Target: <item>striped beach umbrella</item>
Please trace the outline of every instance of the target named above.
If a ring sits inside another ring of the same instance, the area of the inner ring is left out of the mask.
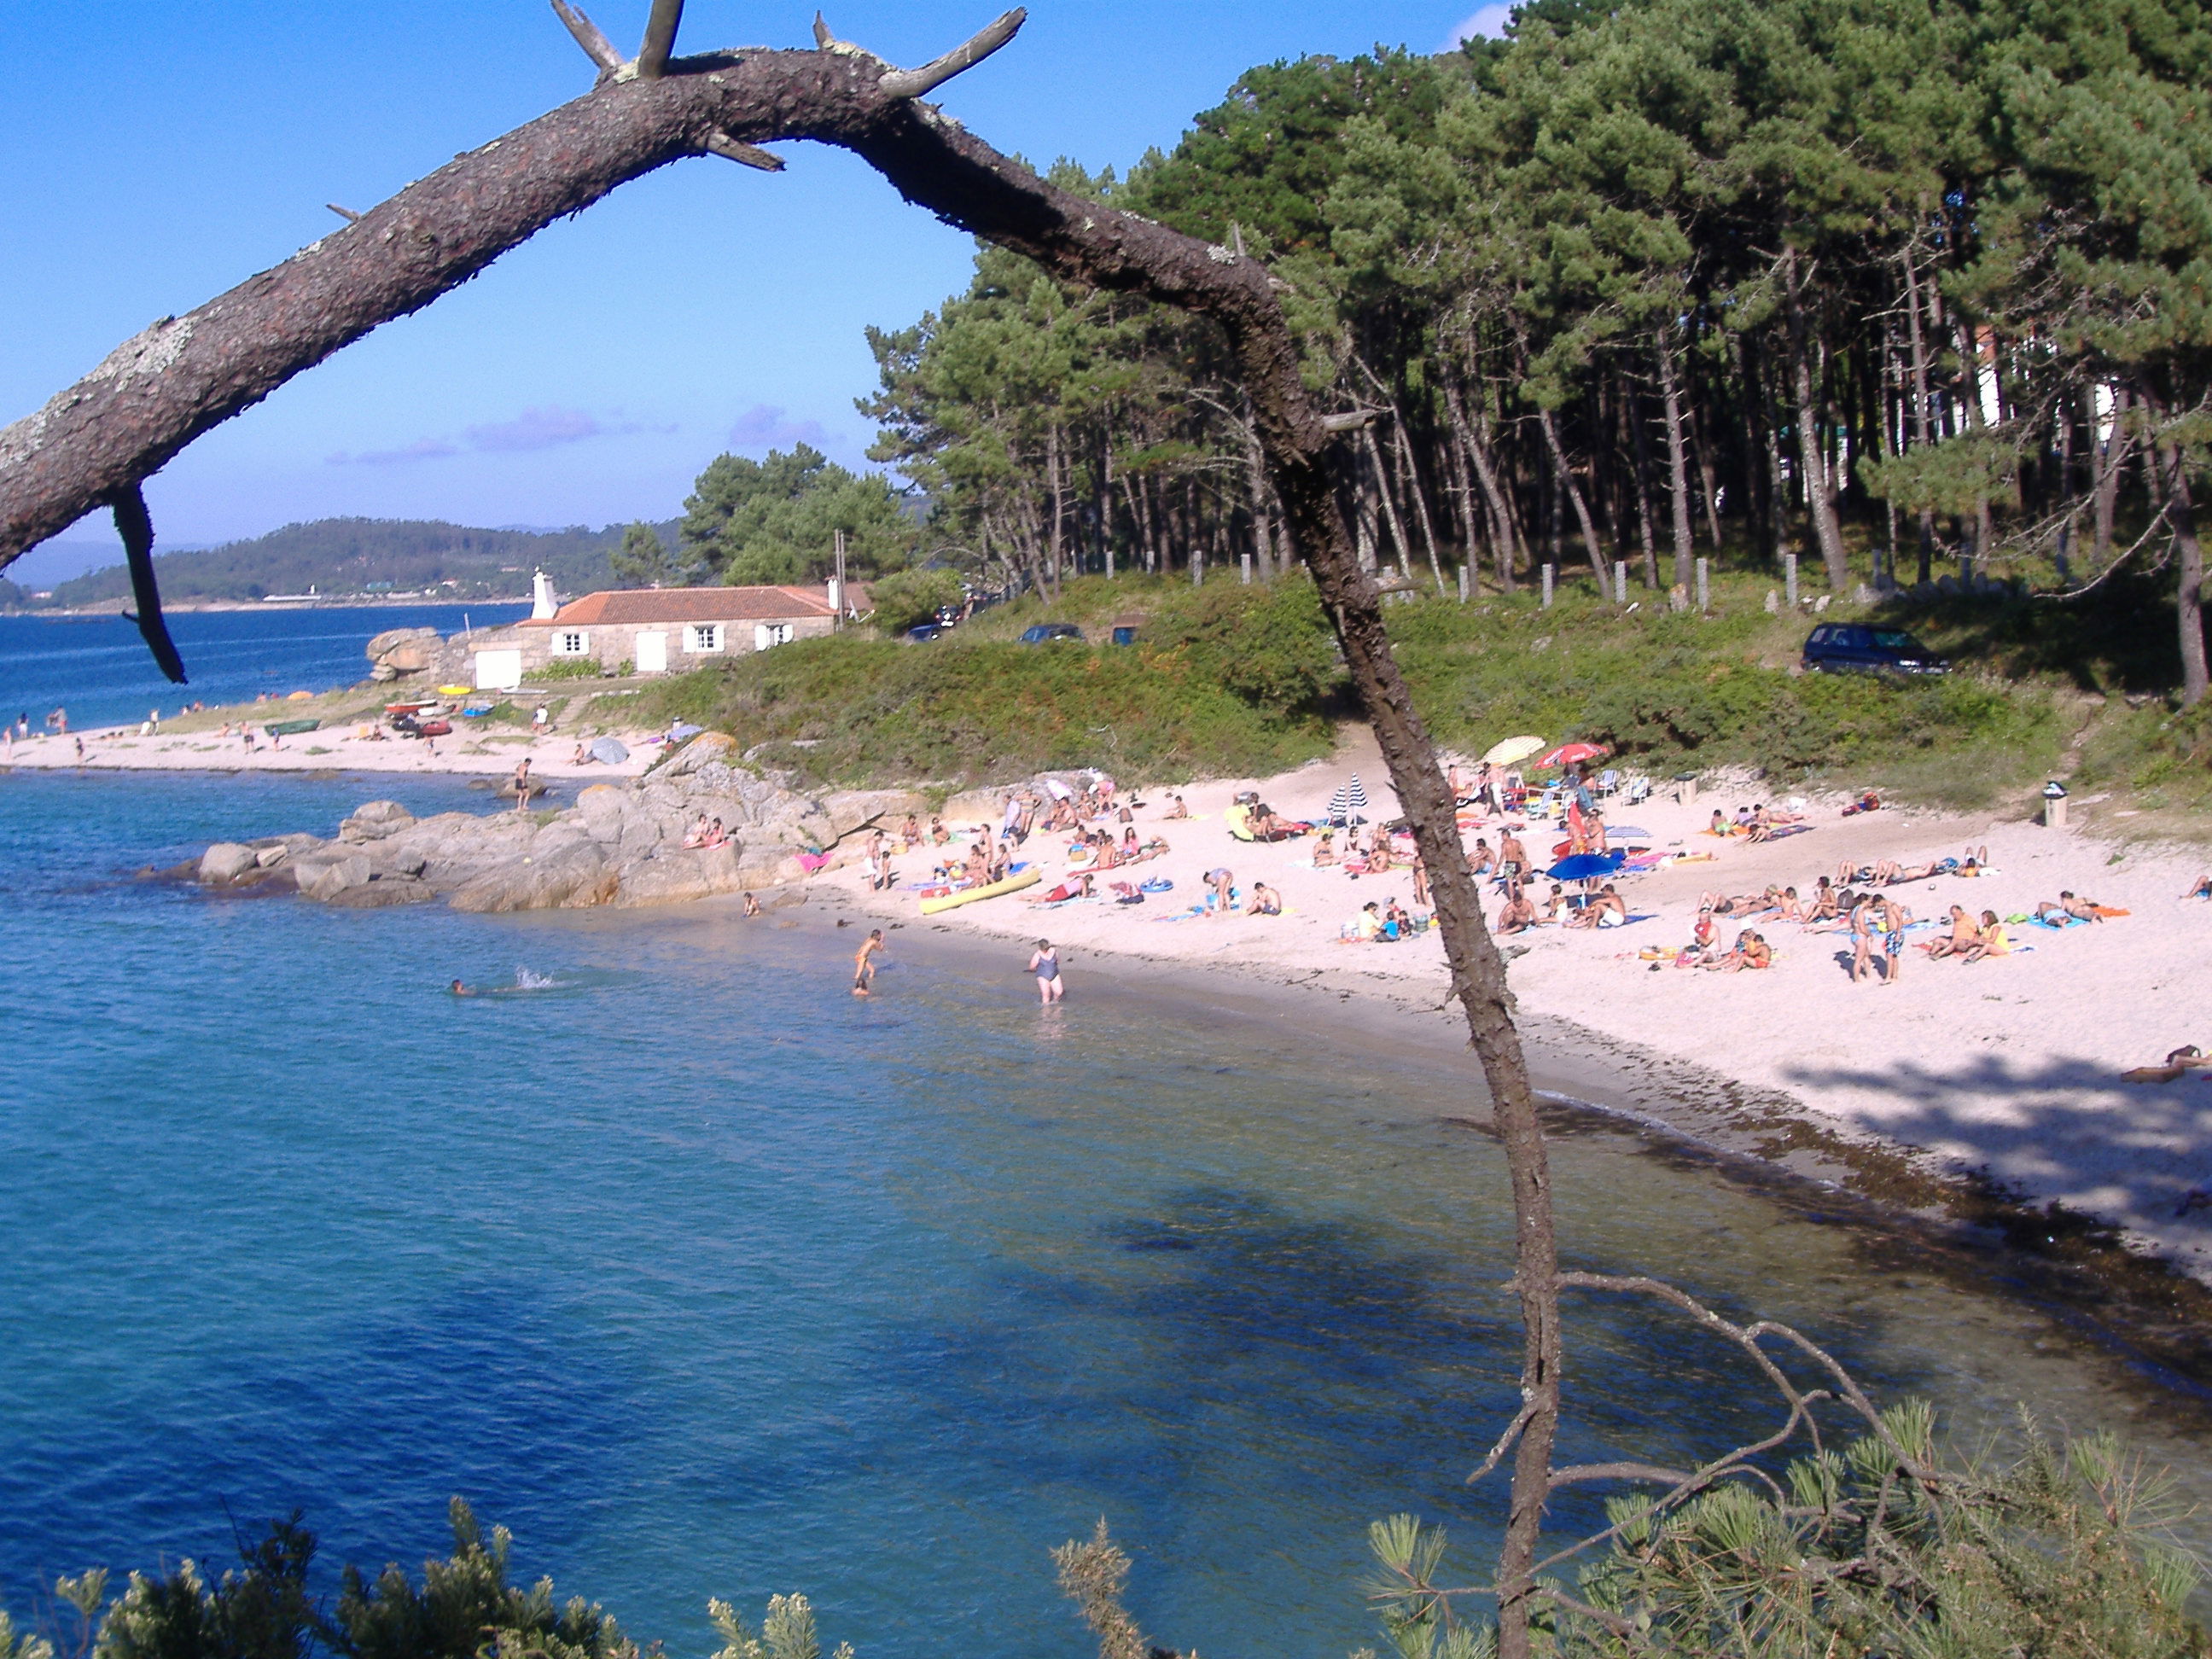
[[[1357,821],[1354,815],[1365,812],[1369,807],[1369,802],[1358,775],[1355,772],[1347,783],[1333,793],[1328,811],[1331,823],[1349,823]]]

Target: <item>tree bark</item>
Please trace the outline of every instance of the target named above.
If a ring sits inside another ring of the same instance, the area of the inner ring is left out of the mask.
[[[1692,580],[1693,534],[1690,511],[1686,454],[1683,428],[1684,416],[1677,374],[1672,328],[1661,331],[1658,356],[1667,442],[1673,542],[1673,585],[1687,588]]]
[[[1848,557],[1840,532],[1835,483],[1822,441],[1821,402],[1815,391],[1814,356],[1818,348],[1805,298],[1806,281],[1800,257],[1793,248],[1784,254],[1784,271],[1790,350],[1790,369],[1802,489],[1830,589],[1840,592],[1849,582]]]
[[[2177,620],[2183,676],[2181,707],[2192,708],[2203,702],[2212,684],[2209,678],[2203,614],[2204,556],[2194,523],[2193,503],[2188,481],[2186,452],[2178,444],[2160,441],[2158,451],[2178,566]]]
[[[1560,489],[1572,506],[1594,578],[1602,596],[1608,589],[1598,537],[1584,495],[1570,470],[1552,410],[1540,408],[1539,417]]]
[[[1290,544],[1310,567],[1428,871],[1454,997],[1464,1009],[1510,1170],[1516,1217],[1516,1288],[1524,1328],[1522,1430],[1498,1574],[1502,1659],[1528,1659],[1532,1569],[1550,1483],[1561,1377],[1557,1249],[1546,1152],[1501,957],[1486,927],[1457,832],[1454,799],[1389,647],[1375,582],[1358,567],[1335,488],[1333,439],[1300,379],[1300,355],[1267,271],[1249,258],[1056,189],[933,109],[886,90],[890,65],[839,42],[811,52],[745,50],[671,60],[659,78],[604,77],[592,93],[452,162],[319,242],[180,319],[166,319],[117,349],[91,375],[0,434],[0,562],[137,487],[191,441],[377,325],[426,305],[550,222],[588,206],[619,184],[715,144],[805,138],[845,147],[876,167],[905,197],[962,228],[1029,257],[1061,280],[1144,297],[1209,317],[1224,330],[1249,396]]]

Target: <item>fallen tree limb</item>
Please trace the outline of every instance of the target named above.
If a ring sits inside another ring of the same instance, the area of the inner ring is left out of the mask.
[[[1556,1438],[1560,1368],[1556,1247],[1546,1154],[1500,956],[1485,928],[1437,753],[1389,649],[1375,583],[1360,568],[1333,483],[1335,432],[1306,392],[1275,281],[1256,260],[1055,188],[915,98],[1006,43],[1021,23],[1014,12],[924,70],[908,74],[834,38],[817,18],[817,51],[747,49],[666,60],[658,75],[616,61],[605,37],[566,0],[556,8],[600,70],[592,92],[456,160],[289,259],[183,317],[161,319],[33,415],[0,432],[0,565],[98,507],[124,501],[187,444],[376,326],[428,305],[555,220],[583,210],[623,183],[682,158],[800,138],[842,146],[874,165],[904,196],[950,223],[1028,256],[1062,281],[1140,295],[1212,318],[1230,338],[1289,540],[1312,571],[1429,872],[1454,995],[1464,1008],[1510,1171],[1524,1349],[1512,1492],[1497,1576],[1503,1659],[1528,1656],[1532,1575]]]

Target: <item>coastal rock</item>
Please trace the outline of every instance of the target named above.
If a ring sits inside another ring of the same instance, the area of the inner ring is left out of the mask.
[[[198,866],[198,880],[205,884],[229,884],[258,868],[258,856],[254,849],[240,843],[219,842],[211,846],[203,854]]]
[[[475,914],[559,908],[580,908],[606,902],[616,895],[617,877],[589,836],[580,836],[540,855],[536,853],[501,862],[465,882],[453,891],[449,902],[453,908]]]
[[[362,909],[396,907],[432,902],[437,897],[434,890],[422,881],[398,876],[385,876],[337,891],[324,901],[334,908]]]
[[[281,844],[257,848],[255,853],[257,865],[263,869],[272,868],[284,861],[289,855],[289,848]]]
[[[407,674],[418,673],[436,665],[444,654],[445,641],[434,627],[388,629],[371,638],[364,650],[372,665],[371,679],[385,683]]]
[[[376,872],[368,858],[359,852],[333,848],[295,860],[293,872],[300,891],[307,897],[326,903],[349,888],[368,884]]]
[[[744,863],[744,848],[734,841],[714,848],[662,850],[657,856],[623,867],[614,902],[625,908],[687,902],[739,891],[749,880]]]
[[[337,837],[341,842],[355,845],[384,840],[409,828],[416,822],[411,812],[400,804],[388,799],[367,802],[341,823]]]
[[[619,844],[623,837],[630,792],[606,784],[595,784],[583,790],[577,798],[576,808],[592,839],[603,844]]]
[[[657,779],[675,779],[691,775],[710,763],[726,763],[737,750],[736,741],[726,734],[714,732],[702,732],[688,741],[653,770]]]

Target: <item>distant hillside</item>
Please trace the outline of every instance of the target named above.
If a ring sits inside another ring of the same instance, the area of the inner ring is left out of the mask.
[[[581,593],[613,585],[609,554],[620,544],[623,526],[542,532],[475,528],[443,522],[336,519],[293,525],[252,540],[157,556],[156,568],[164,599],[253,601],[272,593],[319,592],[333,597],[435,592],[454,600],[528,597],[532,570],[543,567],[561,592]],[[128,574],[119,563],[56,585],[50,606],[75,608],[109,605],[129,596]],[[676,526],[659,526],[665,540],[674,544]]]

